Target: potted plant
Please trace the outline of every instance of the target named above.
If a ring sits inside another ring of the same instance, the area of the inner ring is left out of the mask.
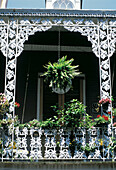
[[[106,127],[104,126],[108,127],[106,126],[111,123],[111,118],[110,117],[106,115],[102,115],[101,117],[101,115],[97,115],[97,117],[98,118],[94,119],[95,123],[95,126],[100,127]]]
[[[72,84],[72,81],[71,80],[76,76],[80,74],[79,70],[76,68],[80,65],[72,66],[72,62],[75,60],[73,58],[69,60],[67,60],[67,56],[63,56],[62,58],[58,59],[58,62],[54,62],[53,65],[50,61],[46,66],[44,66],[47,70],[42,76],[46,77],[45,78],[44,81],[48,83],[50,88],[52,88],[53,91],[57,93],[62,94],[68,91],[70,88]]]
[[[99,99],[99,104],[105,105],[106,104],[111,104],[111,100],[108,98],[104,98],[106,99],[102,98],[100,101]]]
[[[102,108],[104,113],[105,112],[106,112],[108,108],[108,105],[111,104],[111,100],[109,98],[105,98],[105,100],[103,97],[100,101],[99,99],[99,104]]]
[[[70,128],[72,130],[74,130],[74,128],[78,128],[80,124],[80,120],[82,120],[84,115],[85,115],[85,109],[86,107],[80,102],[76,99],[75,99],[71,100],[71,101],[64,104],[65,106],[65,107],[59,110],[55,105],[54,108],[56,112],[57,113],[59,118],[57,119],[55,119],[56,124],[58,124],[64,128],[67,128],[65,129]],[[59,116],[60,114],[60,118]]]

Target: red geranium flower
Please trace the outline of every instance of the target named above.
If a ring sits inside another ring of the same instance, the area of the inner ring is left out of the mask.
[[[110,110],[108,113],[109,114],[111,114]]]
[[[16,102],[15,103],[15,107],[20,107],[20,104]]]
[[[102,117],[103,117],[107,122],[109,118],[108,117],[108,116],[103,115]]]
[[[99,104],[110,103],[111,103],[111,100],[108,98],[104,98],[106,99],[102,98],[100,101],[99,99]]]
[[[101,117],[101,115],[97,115],[97,118]]]

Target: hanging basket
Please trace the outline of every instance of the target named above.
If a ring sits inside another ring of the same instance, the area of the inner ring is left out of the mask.
[[[70,86],[68,85],[67,84],[66,88],[62,89],[56,87],[56,85],[52,86],[52,91],[58,94],[65,94],[66,93],[70,90],[72,83],[71,79],[70,81]]]
[[[72,83],[72,81],[70,80],[74,79],[74,77],[80,74],[79,70],[77,69],[78,67],[78,65],[74,66],[71,65],[74,60],[73,58],[69,60],[67,60],[67,56],[65,56],[63,57],[58,59],[58,61],[53,63],[53,65],[50,61],[47,65],[43,66],[48,70],[41,76],[44,76],[45,77],[44,81],[48,83],[50,88],[52,88],[52,91],[59,94],[63,94],[69,91],[71,87]]]

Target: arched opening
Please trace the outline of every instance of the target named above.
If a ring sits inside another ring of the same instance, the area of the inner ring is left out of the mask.
[[[35,118],[41,119],[45,120],[45,119],[53,116],[54,112],[50,106],[52,106],[58,103],[58,95],[51,92],[49,88],[39,76],[44,70],[43,65],[47,64],[49,61],[53,62],[57,61],[58,57],[58,28],[54,26],[51,30],[44,32],[38,32],[34,35],[29,37],[29,41],[25,42],[24,52],[18,57],[17,68],[17,78],[16,95],[16,99],[21,105],[20,109],[16,110],[16,114],[18,114],[21,121],[24,107],[25,106],[24,117],[24,123]],[[95,107],[98,101],[99,91],[99,68],[98,59],[91,50],[91,43],[87,41],[87,37],[82,36],[77,32],[67,32],[64,28],[60,27],[61,35],[61,44],[60,42],[61,47],[60,56],[68,55],[68,59],[74,58],[74,65],[79,64],[79,69],[83,76],[77,77],[79,78],[74,79],[73,84],[73,90],[70,90],[65,96],[65,102],[75,98],[83,102],[87,105],[87,112],[90,114],[96,114]],[[26,94],[26,101],[24,106],[24,100]],[[26,84],[28,83],[27,92],[26,91]],[[40,114],[39,111],[37,111],[40,110]]]

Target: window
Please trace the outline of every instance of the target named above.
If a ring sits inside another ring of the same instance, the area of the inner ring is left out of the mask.
[[[53,8],[58,9],[73,9],[74,7],[73,3],[69,0],[58,0],[53,3]]]
[[[85,85],[85,75],[83,74],[79,75],[79,76],[74,78],[72,82],[74,88],[65,94],[61,95],[54,93],[52,93],[50,88],[44,83],[43,79],[40,75],[40,72],[38,75],[38,81],[37,98],[37,119],[40,120],[44,120],[53,116],[54,116],[53,109],[50,107],[57,104],[55,103],[58,103],[58,105],[63,105],[65,101],[66,102],[67,102],[73,99],[77,99],[82,102],[82,103],[86,105]]]

